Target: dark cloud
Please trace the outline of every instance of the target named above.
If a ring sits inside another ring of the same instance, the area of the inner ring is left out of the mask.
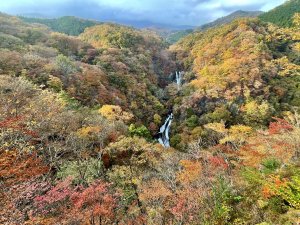
[[[149,23],[181,25],[192,25],[197,26],[233,12],[237,10],[267,10],[284,2],[284,0],[87,0],[83,1],[79,0],[46,0],[42,1],[34,0],[10,0],[8,1],[0,2],[0,11],[16,14],[33,13],[43,14],[52,17],[67,15],[71,15],[105,21],[113,21],[121,23],[134,24],[132,25]]]

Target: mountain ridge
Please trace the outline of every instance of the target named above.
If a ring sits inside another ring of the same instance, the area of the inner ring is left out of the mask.
[[[208,29],[212,27],[218,26],[229,23],[236,19],[241,18],[249,17],[251,18],[256,17],[263,13],[262,11],[250,11],[238,10],[228,15],[221,17],[213,21],[200,26],[199,29],[203,30]]]
[[[29,17],[19,16],[20,19],[25,22],[30,23],[38,23],[43,24],[49,27],[54,31],[67,34],[70,35],[76,36],[80,34],[81,33],[83,33],[85,28],[101,24],[101,22],[94,20],[86,19],[73,16],[65,16],[57,18],[37,18]]]
[[[262,11],[248,11],[238,10],[228,15],[224,16],[213,21],[202,25],[194,29],[189,29],[177,31],[170,32],[166,37],[166,39],[169,43],[173,44],[180,40],[182,38],[190,34],[194,31],[200,30],[204,30],[215,27],[230,23],[231,22],[236,19],[248,17],[252,18],[257,16],[263,13]]]

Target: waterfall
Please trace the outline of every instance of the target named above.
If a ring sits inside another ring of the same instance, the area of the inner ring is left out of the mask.
[[[169,139],[169,135],[171,123],[173,119],[173,113],[170,113],[165,121],[165,122],[160,128],[160,130],[158,134],[157,135],[159,143],[165,147],[165,148],[169,148],[170,146]]]
[[[180,89],[182,78],[182,72],[177,72],[176,70],[176,80],[178,91]]]
[[[168,116],[165,121],[163,125],[161,126],[159,131],[154,137],[158,140],[160,144],[166,148],[169,148],[170,146],[170,140],[169,136],[171,124],[173,119],[173,113],[171,112],[169,112]],[[176,71],[175,73],[175,77],[178,90],[179,91],[181,86],[182,80],[182,76],[185,73]],[[171,76],[173,80],[174,79],[174,75],[171,73],[170,78]]]

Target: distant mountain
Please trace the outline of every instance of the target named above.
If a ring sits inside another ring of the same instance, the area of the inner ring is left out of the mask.
[[[212,22],[205,24],[201,26],[200,25],[200,30],[205,30],[214,27],[230,23],[231,22],[236,19],[240,18],[251,17],[249,18],[257,17],[263,13],[262,11],[246,11],[238,10],[240,11],[236,11],[224,17],[222,17]]]
[[[18,15],[16,15],[20,17],[35,18],[50,19],[54,17],[50,17],[46,15],[39,13],[23,13]]]
[[[171,44],[175,43],[181,39],[182,38],[190,34],[195,30],[192,29],[188,29],[186,30],[176,31],[171,33],[166,37],[166,41]]]
[[[85,26],[88,20],[88,26],[92,22],[98,24],[110,22],[108,23],[117,23],[122,25],[131,26],[135,28],[142,29],[152,29],[177,30],[181,30],[194,29],[196,26],[184,25],[176,25],[172,24],[156,23],[151,21],[145,20],[113,20],[115,19],[109,20],[101,20],[101,22],[96,19],[94,20],[79,18],[75,16],[65,16],[56,18],[37,13],[26,13],[18,15],[23,21],[31,23],[41,23],[46,25],[50,27],[54,30],[58,31],[57,27],[60,27],[62,23],[71,23],[71,24],[79,22]],[[61,32],[69,34],[70,32],[69,30],[65,31],[64,29],[60,29],[60,33]],[[84,32],[80,30],[80,33]],[[75,33],[78,35],[78,32]]]
[[[161,30],[179,30],[194,29],[195,27],[196,26],[184,25],[167,24],[161,23],[156,23],[151,21],[143,20],[136,20],[138,21],[132,20],[125,20],[119,21],[121,20],[117,20],[115,21],[109,21],[111,22],[129,26],[140,29],[151,29],[156,30],[154,29]]]
[[[256,17],[263,13],[264,12],[258,11],[245,11],[239,10],[229,15],[218,19],[214,21],[203,25],[195,29],[190,29],[178,30],[170,32],[168,34],[165,38],[168,43],[173,44],[175,43],[186,36],[190,34],[195,30],[205,30],[210,28],[215,27],[222,25],[227,24],[238,18],[251,17]]]
[[[41,14],[36,14],[33,13],[29,14],[23,14],[18,17],[23,21],[29,23],[38,23],[43,24],[49,27],[54,31],[74,36],[77,36],[84,32],[86,28],[110,22],[108,21],[102,22],[95,20],[84,19],[72,16],[67,16],[56,18],[48,18]],[[116,23],[128,26],[131,26],[135,28],[142,29],[154,32],[165,39],[168,42],[172,44],[176,42],[181,38],[191,33],[196,27],[185,25],[174,25],[154,23],[149,21],[133,21],[129,20],[127,21],[109,21],[112,23]]]
[[[286,27],[291,27],[292,25],[292,18],[295,13],[300,12],[300,0],[290,0],[266,13],[261,14],[259,17],[262,21],[269,22],[273,23],[279,26]]]
[[[194,31],[194,27],[193,29],[185,29],[181,30],[177,29],[159,28],[153,27],[148,27],[150,28],[145,28],[142,30],[154,32],[155,33],[164,39],[167,43],[172,44],[176,43],[177,41],[186,36]]]
[[[85,28],[100,24],[102,23],[94,20],[92,20],[82,19],[77,17],[71,16],[66,16],[58,18],[54,18],[50,19],[48,18],[44,18],[30,17],[20,16],[20,20],[21,18],[24,22],[31,23],[38,23],[43,24],[49,27],[54,31],[67,34],[70,35],[76,36],[84,32]]]
[[[125,21],[114,21],[114,22],[125,25],[132,26],[136,28],[145,29],[153,31],[158,34],[165,39],[168,43],[172,44],[191,33],[195,30],[205,30],[209,28],[218,26],[229,23],[235,19],[239,18],[248,17],[256,17],[262,13],[261,11],[243,11],[239,10],[227,16],[218,19],[214,21],[201,26],[197,28],[192,26],[184,25],[175,25],[154,23],[150,21],[135,21],[131,20]],[[71,16],[66,16],[58,18],[42,18],[38,14],[36,15],[28,14],[32,17],[24,16],[19,17],[24,21],[30,23],[39,23],[44,24],[51,28],[54,31],[76,36],[83,33],[84,29],[96,25],[103,23],[95,20],[82,19],[77,17]]]

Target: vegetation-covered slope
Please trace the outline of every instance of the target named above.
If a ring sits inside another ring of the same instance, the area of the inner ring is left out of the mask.
[[[224,121],[226,125],[243,124],[255,127],[261,127],[267,125],[273,116],[278,116],[287,110],[291,110],[293,106],[299,107],[298,97],[299,93],[298,84],[300,71],[298,41],[299,31],[291,30],[285,30],[264,24],[258,19],[236,21],[228,25],[205,32],[197,32],[188,36],[173,47],[178,60],[183,63],[183,68],[185,72],[186,86],[182,89],[181,97],[177,97],[175,102],[177,111],[190,129],[192,133],[196,132],[195,137],[202,133],[201,126],[207,123]],[[174,131],[181,134],[181,140],[187,140],[187,137],[182,136],[182,125],[180,131]]]
[[[201,26],[200,27],[201,30],[203,30],[219,26],[230,23],[231,22],[236,19],[243,18],[250,18],[257,17],[263,13],[260,11],[246,11],[238,10],[240,11],[236,11],[226,16],[219,18],[216,20],[212,22],[205,24]]]
[[[164,47],[164,44],[161,38],[150,31],[140,31],[133,28],[119,25],[115,24],[102,24],[104,25],[99,25],[91,27],[86,29],[84,33],[80,35],[81,39],[91,44],[96,48],[114,48],[125,49],[127,48],[131,50],[139,51],[143,49],[148,48],[147,49],[155,47]]]
[[[284,3],[284,4],[277,7],[259,16],[260,19],[266,22],[270,22],[279,26],[284,27],[291,27],[293,23],[293,19],[292,18],[295,13],[299,13],[300,11],[300,1],[298,0],[289,0]]]
[[[244,18],[246,17],[251,18],[259,16],[262,12],[260,11],[244,11],[240,10],[235,12],[234,12],[224,17],[222,17],[212,22],[205,24],[194,30],[190,29],[179,31],[170,32],[166,35],[165,36],[167,42],[171,44],[173,44],[175,43],[186,36],[192,33],[193,31],[198,30],[205,30],[211,28],[217,27],[222,25],[227,24],[231,22],[236,19],[240,18]]]
[[[44,26],[26,24],[17,18],[3,15],[0,19],[2,26],[1,31],[2,73],[9,74],[23,75],[37,84],[52,88],[57,91],[63,90],[72,98],[78,101],[83,105],[99,107],[104,104],[117,104],[130,111],[136,111],[136,119],[148,118],[149,124],[156,110],[163,110],[164,106],[160,102],[163,97],[160,87],[164,86],[165,78],[175,66],[169,59],[162,40],[154,34],[141,32],[127,27],[110,24],[101,25],[88,29],[78,38],[69,36],[59,33],[52,33]],[[146,113],[141,113],[135,102],[140,102]],[[91,30],[96,36],[90,34]],[[101,36],[99,41],[97,34]]]
[[[88,20],[75,17],[71,16],[65,16],[63,17],[51,19],[45,18],[36,18],[24,17],[20,17],[24,22],[31,23],[38,23],[43,24],[49,27],[54,31],[67,34],[70,35],[76,36],[84,32],[84,29],[95,25],[100,24],[100,22],[92,20]]]
[[[189,30],[176,31],[169,33],[166,37],[166,41],[171,44],[173,44],[180,40],[182,38],[193,32],[193,30],[191,29],[187,29]]]

